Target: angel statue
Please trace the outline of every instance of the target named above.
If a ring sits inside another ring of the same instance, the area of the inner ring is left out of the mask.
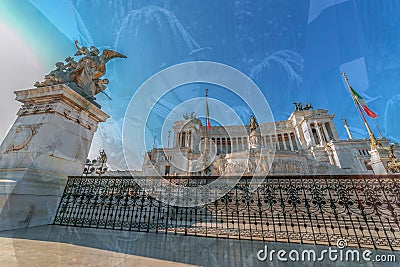
[[[303,110],[302,102],[296,102],[292,103],[295,105],[295,111],[299,111]]]
[[[115,58],[126,58],[126,56],[113,50],[103,50],[101,54],[98,48],[94,46],[88,48],[84,46],[80,47],[78,41],[74,42],[77,51],[74,56],[83,56],[76,62],[73,57],[66,57],[66,64],[59,62],[56,65],[56,69],[45,76],[45,80],[42,82],[36,82],[34,86],[40,87],[58,84],[67,84],[72,88],[82,92],[87,95],[91,99],[95,99],[94,96],[99,93],[102,93],[111,99],[105,92],[106,84],[110,83],[108,79],[99,79],[106,74],[106,63]]]
[[[253,116],[255,115],[251,115],[250,117],[250,121],[249,126],[250,132],[255,132],[259,126],[257,121],[255,117]]]
[[[307,103],[303,108],[303,110],[309,110],[314,108],[312,106],[311,103]]]

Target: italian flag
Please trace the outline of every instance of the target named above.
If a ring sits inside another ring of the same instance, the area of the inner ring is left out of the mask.
[[[361,106],[366,114],[370,117],[375,118],[377,118],[378,117],[376,113],[375,113],[370,109],[368,107],[365,100],[351,87],[350,86],[351,92],[357,104]]]

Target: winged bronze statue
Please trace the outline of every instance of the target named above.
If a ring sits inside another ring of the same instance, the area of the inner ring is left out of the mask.
[[[99,56],[99,64],[96,66],[95,71],[93,75],[93,79],[97,79],[101,77],[105,74],[106,70],[106,63],[113,59],[118,58],[127,58],[126,56],[118,52],[111,50],[106,50],[108,49],[102,51],[104,52]]]
[[[86,46],[79,47],[78,41],[74,42],[77,51],[74,56],[83,56],[76,62],[73,57],[69,57],[66,59],[67,65],[59,61],[56,65],[56,70],[51,71],[45,78],[44,82],[36,82],[34,86],[39,87],[67,83],[72,87],[77,86],[87,95],[93,99],[96,94],[103,93],[111,99],[104,91],[108,87],[104,86],[110,81],[107,79],[100,79],[106,74],[106,64],[111,60],[117,58],[128,58],[124,55],[116,51],[105,49],[100,56],[98,47],[91,46],[89,50]]]

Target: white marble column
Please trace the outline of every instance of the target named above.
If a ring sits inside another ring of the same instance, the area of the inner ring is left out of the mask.
[[[295,142],[296,146],[296,150],[301,150],[301,146],[298,139],[295,132],[294,134],[293,132],[293,138]]]
[[[320,127],[318,123],[318,122],[315,121],[315,126],[319,140],[320,140],[320,145],[324,146],[325,144],[325,140],[322,135]]]
[[[175,138],[176,142],[177,143],[175,143],[177,148],[180,148],[180,144],[181,132],[177,132],[176,139]]]
[[[275,137],[277,149],[278,150],[282,149],[280,147],[278,136],[278,134],[276,134]]]
[[[294,151],[293,145],[291,137],[291,133],[289,133],[291,132],[287,133],[290,147],[291,152],[292,151]]]
[[[194,135],[192,131],[191,133],[191,136],[190,147],[192,151],[194,148]]]
[[[187,135],[186,132],[182,132],[181,137],[181,147],[185,147],[185,139]]]
[[[190,143],[189,144],[190,136],[190,131],[188,131],[186,135],[186,140],[185,147],[189,147]]]
[[[239,146],[239,138],[237,137],[235,137],[236,143],[236,151],[240,151]]]
[[[286,145],[284,133],[281,133],[282,141],[284,149],[285,150],[287,150],[287,146]]]
[[[333,138],[331,139],[335,140],[339,140],[339,136],[337,132],[337,130],[333,123],[329,122],[328,124],[330,129],[331,129],[331,131]]]
[[[270,135],[268,135],[269,141],[270,141],[269,148],[274,149],[273,144],[272,136]]]
[[[330,142],[330,138],[327,130],[326,127],[325,123],[322,123],[322,126],[324,134],[326,138],[326,141],[329,142]]]
[[[316,145],[316,140],[314,139],[314,135],[311,128],[311,123],[307,123],[307,126],[311,140],[312,145],[316,146],[314,145]]]

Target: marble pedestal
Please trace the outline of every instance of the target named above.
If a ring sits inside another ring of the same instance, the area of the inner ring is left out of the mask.
[[[370,164],[373,170],[374,174],[378,175],[379,174],[387,174],[387,170],[386,168],[387,164],[390,160],[388,156],[388,152],[386,150],[377,148],[370,151],[369,152],[371,157],[369,165]]]
[[[109,116],[100,110],[99,106],[89,101],[66,85],[54,85],[15,92],[17,100],[23,103],[17,118],[0,147],[0,230],[13,229],[52,223],[68,176],[81,175],[90,147],[93,135],[97,128],[98,123],[106,120]]]

